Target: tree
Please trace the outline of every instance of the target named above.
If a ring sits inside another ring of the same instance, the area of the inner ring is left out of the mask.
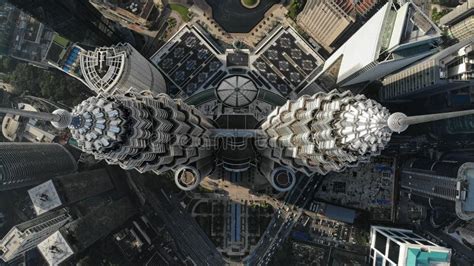
[[[51,71],[42,69],[22,63],[18,63],[15,68],[14,71],[9,74],[8,78],[15,88],[15,95],[26,94],[35,96],[62,103],[69,106],[73,106],[78,104],[88,96],[93,96],[92,92],[85,86],[75,79],[57,71]]]

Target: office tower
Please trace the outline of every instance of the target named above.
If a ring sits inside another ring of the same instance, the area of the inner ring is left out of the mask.
[[[355,19],[349,15],[353,5],[348,5],[347,1],[327,0],[329,1],[307,1],[304,8],[298,16],[297,19],[297,24],[304,30],[319,44],[325,49],[330,52],[332,52],[334,48],[333,44],[335,40],[355,22]]]
[[[56,177],[28,190],[28,193],[33,204],[33,207],[37,215],[41,215],[41,214],[62,206],[71,204],[106,192],[115,188],[106,169],[98,169],[97,170],[85,171]]]
[[[436,52],[435,48],[440,40],[441,32],[436,26],[417,6],[410,2],[404,4],[397,11],[390,0],[350,38],[326,60],[319,79],[325,86],[331,88],[337,86],[341,87],[367,83],[379,79],[408,65]]]
[[[450,265],[451,256],[452,254],[451,249],[439,246],[432,242],[416,234],[411,230],[385,227],[379,226],[371,226],[370,237],[370,265],[387,265],[394,266],[398,265],[402,266],[423,265],[433,265],[446,266]]]
[[[73,42],[84,43],[90,45],[111,45],[122,41],[122,35],[111,22],[106,19],[90,4],[88,0],[62,0],[64,1],[48,0],[37,1],[31,0],[10,0],[10,2],[39,21]]]
[[[294,101],[289,101],[281,107],[277,107],[267,118],[261,126],[260,135],[255,144],[261,156],[258,166],[262,175],[267,177],[272,184],[279,183],[278,179],[282,181],[283,187],[273,186],[278,190],[283,191],[291,185],[293,177],[291,169],[309,175],[316,173],[321,174],[326,174],[332,171],[341,171],[348,167],[355,167],[360,162],[368,161],[370,157],[379,155],[390,139],[393,132],[401,132],[407,129],[408,125],[427,122],[452,117],[456,113],[408,117],[401,113],[390,114],[387,109],[383,107],[378,103],[361,95],[354,96],[348,91],[341,93],[334,91],[328,93],[318,93],[312,96],[303,96]],[[457,116],[470,114],[474,111],[457,112]]]
[[[422,204],[430,208],[443,210],[456,215],[459,219],[468,220],[474,219],[474,163],[468,162],[444,161],[432,161],[424,159],[414,159],[407,162],[402,169],[401,174],[401,188],[414,202]]]
[[[67,259],[74,254],[80,253],[85,250],[96,242],[105,237],[121,226],[137,213],[137,209],[128,198],[122,198],[95,209],[86,215],[67,224],[58,230],[38,245],[39,250],[50,265],[55,265]]]
[[[461,5],[460,5],[440,19],[440,24],[448,29],[448,33],[454,38],[460,41],[472,38],[474,34],[474,0],[468,0]]]
[[[71,173],[77,170],[77,164],[74,158],[66,148],[58,144],[34,143],[6,143],[0,143],[0,175],[1,179],[0,186],[0,191],[8,190],[18,188],[35,185],[40,183],[54,176]]]
[[[380,90],[380,100],[385,101],[409,99],[415,97],[426,97],[436,94],[471,86],[474,75],[472,74],[474,49],[474,37],[451,46],[415,64],[410,66],[399,72],[385,77],[383,80],[384,87]]]
[[[163,77],[157,68],[129,44],[120,44],[110,47],[104,47],[98,48],[93,51],[84,51],[80,53],[81,72],[90,89],[98,93],[103,92],[111,94],[123,94],[129,91],[140,93],[140,92],[149,90],[155,94],[166,93],[166,84]]]
[[[3,261],[7,262],[13,259],[29,250],[36,247],[39,243],[48,237],[64,225],[73,220],[67,209],[61,209],[56,211],[46,213],[33,219],[15,226],[4,236],[0,243],[0,257]]]

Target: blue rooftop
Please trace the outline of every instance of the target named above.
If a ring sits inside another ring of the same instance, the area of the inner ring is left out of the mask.
[[[409,248],[408,250],[406,264],[408,266],[429,266],[431,263],[450,262],[449,256],[449,252],[445,252],[435,251],[431,252],[427,251],[422,251],[421,249],[413,248]]]

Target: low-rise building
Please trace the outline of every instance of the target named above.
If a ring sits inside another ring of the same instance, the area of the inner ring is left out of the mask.
[[[19,141],[26,140],[30,142],[36,142],[51,143],[56,139],[56,135],[49,132],[45,130],[38,126],[39,122],[35,119],[24,119],[18,115],[6,114],[3,119],[2,124],[2,133],[5,138],[10,141]],[[31,105],[24,103],[18,103],[18,109],[22,110],[29,111],[37,112],[37,109]]]

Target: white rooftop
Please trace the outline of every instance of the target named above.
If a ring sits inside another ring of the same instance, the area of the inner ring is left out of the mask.
[[[73,250],[71,248],[60,232],[57,231],[43,241],[37,246],[39,250],[49,265],[58,265],[74,254]]]
[[[40,215],[46,212],[58,207],[62,205],[61,200],[53,183],[52,180],[50,180],[28,190],[28,193],[33,204],[33,206],[37,215]]]

